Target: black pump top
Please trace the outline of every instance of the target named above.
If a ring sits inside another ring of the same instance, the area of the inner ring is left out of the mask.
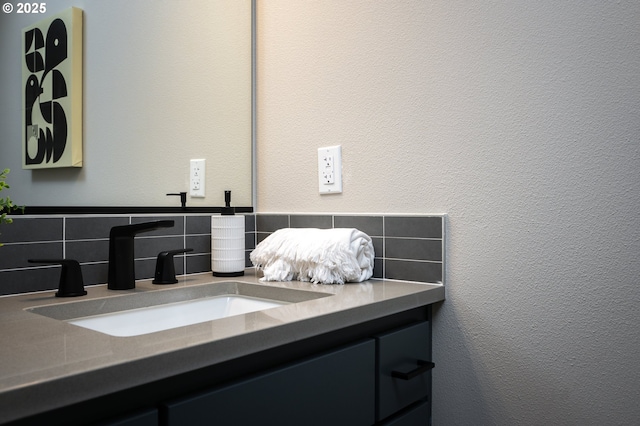
[[[187,193],[185,192],[181,192],[177,193],[168,193],[165,195],[170,196],[180,196],[181,203],[181,207],[185,208],[186,206],[186,197]]]
[[[235,209],[234,207],[230,207],[231,195],[231,191],[229,190],[225,190],[225,207],[222,208],[221,213],[223,215],[235,215]]]

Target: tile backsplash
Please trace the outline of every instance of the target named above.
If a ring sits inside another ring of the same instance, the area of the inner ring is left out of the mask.
[[[135,240],[136,279],[153,278],[157,254],[162,251],[189,248],[194,250],[183,255],[175,255],[175,267],[177,275],[211,271],[211,215],[107,216],[64,216],[16,216],[12,225],[0,225],[0,240],[4,245],[0,250],[0,295],[57,289],[61,267],[28,263],[28,259],[77,259],[81,265],[85,285],[103,284],[107,282],[108,240],[111,227],[133,223],[165,219],[175,220],[175,226],[139,234]],[[444,240],[445,219],[444,215],[292,214],[245,214],[245,247],[246,265],[250,267],[249,254],[259,242],[278,229],[287,227],[342,228],[357,228],[372,237],[375,253],[374,277],[425,282],[444,282]]]

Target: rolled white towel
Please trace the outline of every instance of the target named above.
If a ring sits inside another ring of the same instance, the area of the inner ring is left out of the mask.
[[[253,264],[264,272],[263,281],[288,281],[294,279],[326,284],[365,281],[373,275],[374,249],[370,236],[354,228],[319,229],[313,228],[284,228],[275,232],[264,240],[251,252],[250,257]]]

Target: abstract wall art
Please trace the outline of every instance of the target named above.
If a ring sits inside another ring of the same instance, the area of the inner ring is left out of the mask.
[[[70,8],[58,14],[42,20],[33,25],[23,28],[22,41],[23,143],[22,149],[23,169],[71,167],[82,167],[82,79],[82,54],[83,20],[82,9]]]

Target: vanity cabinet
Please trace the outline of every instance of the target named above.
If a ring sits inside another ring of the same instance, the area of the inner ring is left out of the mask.
[[[235,426],[261,424],[296,425],[339,425],[420,426],[430,425],[431,403],[431,305],[426,305],[353,325],[276,347],[176,375],[20,420],[14,424],[81,425],[90,424],[130,426],[158,425],[163,426],[210,424]]]
[[[260,424],[336,426],[340,425],[351,426],[380,424],[402,426],[429,424],[431,383],[431,343],[429,321],[424,321],[378,334],[359,342],[315,356],[204,392],[163,404],[168,426],[210,424],[234,426]]]

